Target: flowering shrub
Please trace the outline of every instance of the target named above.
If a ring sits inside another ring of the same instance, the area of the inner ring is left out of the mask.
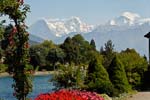
[[[2,27],[4,23],[6,24],[4,28],[2,33],[1,31],[1,35],[2,37],[1,40],[1,49],[3,49],[3,56],[6,58],[4,62],[7,63],[8,67],[8,70],[9,74],[12,74],[13,81],[12,88],[14,88],[14,93],[13,95],[19,100],[26,100],[27,95],[32,91],[32,82],[30,73],[29,73],[32,68],[29,65],[29,46],[28,42],[29,38],[29,35],[27,31],[27,27],[25,24],[25,20],[27,16],[27,14],[30,10],[30,9],[29,5],[25,4],[24,5],[24,0],[1,0],[0,5],[0,17],[3,16],[8,16],[9,20],[7,23],[4,22],[6,21],[2,21]]]
[[[96,93],[94,92],[81,91],[77,90],[69,90],[61,89],[63,90],[56,91],[51,93],[41,94],[36,97],[35,100],[105,100],[103,98]]]

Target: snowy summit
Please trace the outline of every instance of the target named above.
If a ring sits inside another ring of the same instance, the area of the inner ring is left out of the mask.
[[[134,23],[138,23],[136,22],[141,18],[138,14],[129,12],[124,12],[122,15],[109,21],[108,23],[111,25],[119,25],[117,26],[124,25],[129,25],[130,26],[136,24]]]

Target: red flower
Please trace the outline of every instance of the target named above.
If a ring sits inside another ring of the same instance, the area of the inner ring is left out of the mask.
[[[56,91],[51,93],[41,94],[37,97],[36,96],[35,100],[104,100],[101,96],[97,95],[97,93],[83,91],[75,90],[69,90],[61,89],[63,90]]]

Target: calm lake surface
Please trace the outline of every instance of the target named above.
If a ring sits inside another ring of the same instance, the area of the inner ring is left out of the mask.
[[[27,97],[34,98],[39,94],[42,93],[51,92],[54,87],[52,82],[51,84],[49,81],[50,78],[51,80],[52,76],[53,75],[44,75],[40,76],[34,76],[33,81],[33,92],[29,94],[29,96]],[[0,98],[6,100],[16,100],[16,99],[13,95],[13,90],[12,86],[13,80],[11,77],[0,77]]]

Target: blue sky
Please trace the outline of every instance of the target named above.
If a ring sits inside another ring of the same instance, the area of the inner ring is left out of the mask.
[[[144,17],[150,17],[150,0],[25,0],[25,3],[29,4],[31,7],[31,13],[28,14],[27,23],[29,25],[30,25],[40,18],[68,18],[72,16],[77,16],[81,18],[84,22],[91,24],[102,24],[111,19],[120,15],[124,12],[127,11],[137,13],[141,16]]]

